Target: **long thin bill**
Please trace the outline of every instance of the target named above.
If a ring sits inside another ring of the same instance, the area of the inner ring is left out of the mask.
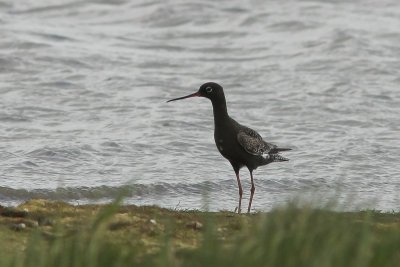
[[[173,99],[167,101],[167,103],[173,101],[179,100],[192,97],[200,96],[200,94],[201,93],[198,92],[185,96]]]

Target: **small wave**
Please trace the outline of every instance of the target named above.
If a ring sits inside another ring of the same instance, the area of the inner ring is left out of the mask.
[[[285,21],[277,23],[274,24],[269,27],[273,30],[275,30],[280,32],[284,31],[295,32],[303,30],[306,30],[318,27],[320,25],[318,25],[314,23],[305,23],[301,21],[294,20],[292,21]]]
[[[5,187],[0,187],[0,200],[15,200],[13,201],[24,200],[35,198],[43,198],[47,199],[68,201],[80,199],[86,199],[94,201],[107,198],[116,198],[121,196],[130,197],[155,196],[180,194],[184,193],[189,194],[202,194],[213,188],[215,191],[215,187],[221,187],[223,186],[216,183],[207,183],[191,184],[171,184],[167,183],[149,184],[140,184],[117,186],[108,186],[88,187],[84,186],[78,187],[70,187],[51,189],[34,189],[30,190],[22,189],[16,189]]]
[[[77,150],[57,149],[50,148],[44,147],[46,148],[40,148],[28,153],[28,155],[32,156],[36,158],[40,158],[50,160],[59,160],[66,159],[64,160],[70,159],[74,159],[81,153]]]
[[[75,161],[79,159],[87,158],[93,150],[91,146],[85,145],[87,146],[75,147],[48,147],[48,146],[36,149],[25,154],[33,159],[37,159],[56,162],[66,162]]]
[[[53,82],[49,82],[39,83],[38,85],[43,88],[43,87],[50,88],[54,88],[61,89],[59,88],[66,89],[70,89],[77,88],[80,86],[76,84],[71,82],[65,81],[55,81]]]
[[[167,183],[145,184],[137,184],[117,186],[105,186],[89,187],[85,186],[77,187],[70,187],[50,189],[34,189],[30,190],[24,189],[15,189],[7,187],[0,187],[0,201],[23,201],[35,198],[40,198],[53,200],[70,201],[84,199],[90,202],[95,202],[104,199],[114,199],[123,196],[127,198],[138,197],[145,197],[150,199],[158,197],[184,195],[199,196],[211,193],[224,192],[232,192],[237,190],[237,185],[233,178],[217,182],[209,182],[209,181],[191,184],[192,183]],[[313,189],[323,186],[327,182],[324,180],[306,181],[284,180],[257,180],[255,186],[265,188],[271,192],[276,192],[283,191]],[[247,184],[242,185],[247,187]]]
[[[20,114],[0,114],[0,121],[5,122],[28,122],[31,120],[25,116],[24,116]]]
[[[7,73],[15,71],[17,69],[21,68],[21,66],[23,66],[22,60],[16,57],[7,56],[5,57],[0,58],[0,73]]]
[[[35,6],[30,6],[21,8],[15,8],[10,11],[11,14],[26,14],[43,13],[47,13],[52,11],[67,10],[67,11],[73,8],[78,8],[84,5],[85,5],[85,3],[77,1],[73,1],[69,3],[60,4],[56,5]]]

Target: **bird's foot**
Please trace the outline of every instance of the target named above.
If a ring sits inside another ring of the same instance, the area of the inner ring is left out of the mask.
[[[237,207],[235,207],[234,213],[242,214],[241,213],[241,209]]]

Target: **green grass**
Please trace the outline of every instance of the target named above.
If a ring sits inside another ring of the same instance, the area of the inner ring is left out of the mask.
[[[382,213],[375,211],[349,212],[340,212],[304,207],[286,206],[267,213],[259,213],[248,215],[239,215],[228,212],[174,211],[155,207],[146,207],[107,205],[72,206],[63,203],[38,200],[26,203],[18,208],[29,210],[28,216],[22,219],[0,217],[0,266],[5,267],[64,267],[165,266],[230,266],[319,267],[338,266],[365,267],[400,266],[400,213]],[[50,221],[54,223],[45,223],[18,231],[9,226],[15,223],[34,221]]]

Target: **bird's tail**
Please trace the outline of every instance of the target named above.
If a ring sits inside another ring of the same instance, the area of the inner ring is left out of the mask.
[[[271,162],[276,162],[289,161],[289,159],[282,156],[278,154],[271,154],[269,155],[270,157]]]
[[[289,159],[284,157],[279,154],[275,154],[269,153],[264,155],[262,160],[261,165],[265,165],[274,162],[278,162],[289,161]]]
[[[271,153],[276,153],[284,151],[289,151],[293,149],[289,148],[282,148],[277,147],[273,148],[270,152],[270,153],[273,152]]]

